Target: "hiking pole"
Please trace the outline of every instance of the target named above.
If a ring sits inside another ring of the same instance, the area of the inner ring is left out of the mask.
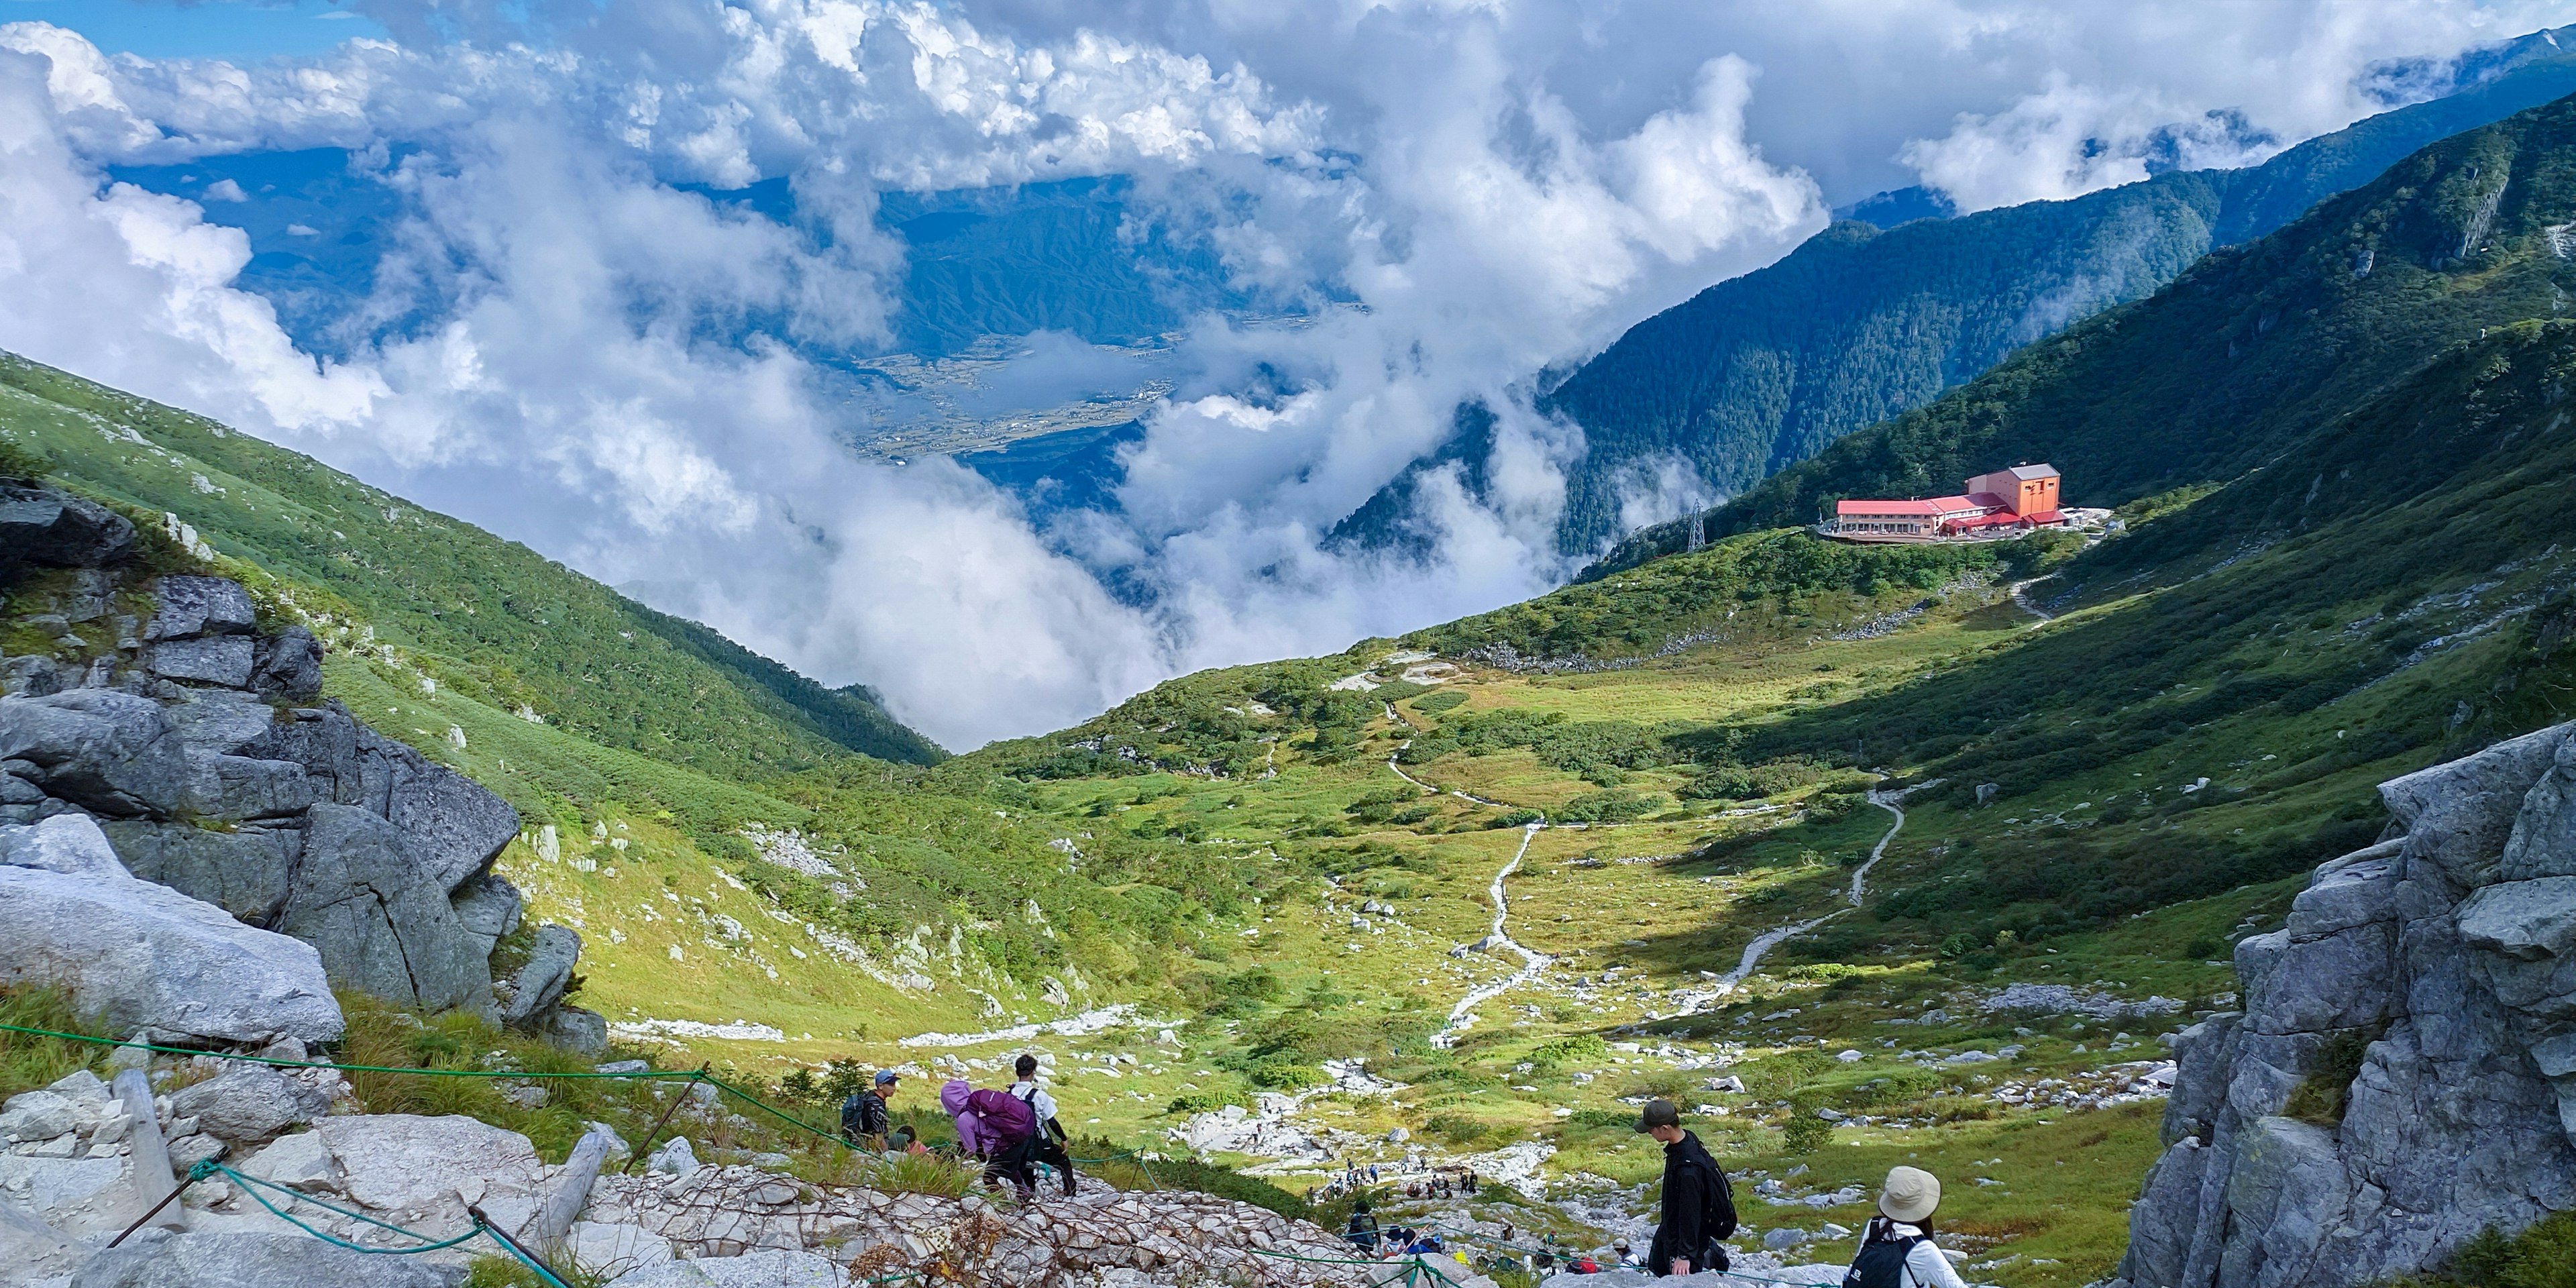
[[[166,1195],[107,1243],[106,1247],[113,1248],[150,1221],[172,1202],[177,1200],[196,1181],[205,1174],[197,1168],[191,1168],[190,1172]]]
[[[687,1098],[687,1090],[672,1097],[672,1102],[646,1136],[631,1153],[628,1163],[621,1168],[621,1172],[632,1172],[636,1165],[644,1160],[652,1141],[667,1125]],[[686,1085],[691,1088],[705,1080],[711,1069],[711,1061],[705,1062]]]

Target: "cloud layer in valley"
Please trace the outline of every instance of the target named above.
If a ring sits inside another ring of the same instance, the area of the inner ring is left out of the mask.
[[[1714,280],[1766,263],[1824,224],[1827,204],[1919,177],[1970,208],[2090,190],[2166,164],[2232,164],[2426,91],[2459,48],[2541,26],[2540,6],[2311,3],[2127,12],[1990,3],[1653,6],[1139,4],[1085,16],[1055,3],[929,4],[844,0],[620,0],[600,8],[360,0],[393,39],[252,66],[105,56],[76,33],[34,22],[0,27],[0,347],[225,419],[545,551],[833,683],[868,681],[909,721],[952,747],[1069,724],[1165,676],[1203,665],[1320,651],[1527,596],[1565,576],[1552,536],[1580,433],[1528,410],[1532,380]],[[881,192],[1130,175],[1135,201],[1213,252],[1231,288],[1295,324],[1202,313],[1180,336],[1172,391],[1127,453],[1117,507],[1032,522],[1017,500],[949,461],[862,458],[826,355],[887,348],[906,252],[874,219]],[[267,300],[238,286],[250,245],[196,203],[107,180],[106,167],[310,147],[338,148],[401,200],[349,339],[326,360],[296,346]],[[1323,535],[1406,465],[1438,447],[1469,400],[1496,413],[1495,447],[1474,488],[1454,466],[1414,489],[1428,556],[1337,552]],[[786,223],[702,194],[783,177],[797,213]],[[1628,507],[1642,519],[1668,514],[1693,481],[1641,474]]]

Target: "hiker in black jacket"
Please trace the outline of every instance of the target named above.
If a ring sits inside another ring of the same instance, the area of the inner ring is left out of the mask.
[[[846,1142],[856,1147],[882,1149],[889,1147],[890,1116],[886,1098],[896,1092],[898,1076],[891,1070],[880,1070],[875,1073],[871,1089],[852,1093],[841,1106],[841,1134]]]
[[[1680,1126],[1677,1108],[1668,1101],[1656,1100],[1645,1104],[1636,1130],[1664,1144],[1666,1157],[1659,1224],[1647,1254],[1646,1269],[1654,1275],[1682,1275],[1727,1267],[1727,1255],[1718,1241],[1734,1234],[1736,1220],[1729,1181],[1695,1136]]]

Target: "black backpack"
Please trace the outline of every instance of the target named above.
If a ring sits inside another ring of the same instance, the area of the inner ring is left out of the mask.
[[[1056,1142],[1065,1142],[1069,1136],[1055,1116],[1049,1116],[1039,1125],[1044,1136],[1051,1136]],[[1033,1085],[1026,1095],[1018,1097],[1030,1109],[1033,1119],[1036,1113],[1035,1099],[1040,1088]]]
[[[861,1093],[853,1093],[844,1100],[840,1110],[840,1120],[841,1130],[844,1136],[854,1138],[860,1133],[861,1121]]]
[[[1843,1288],[1903,1288],[1907,1259],[1913,1246],[1924,1241],[1924,1235],[1870,1239],[1864,1243],[1843,1280]]]
[[[1738,1228],[1738,1215],[1732,1199],[1731,1180],[1723,1170],[1712,1165],[1709,1169],[1713,1183],[1707,1187],[1703,1218],[1703,1229],[1707,1238],[1713,1241],[1732,1237]]]

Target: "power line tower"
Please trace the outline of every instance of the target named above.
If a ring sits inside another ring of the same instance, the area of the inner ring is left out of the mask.
[[[1705,530],[1705,515],[1704,512],[1692,515],[1688,536],[1688,550],[1695,553],[1706,545]]]

